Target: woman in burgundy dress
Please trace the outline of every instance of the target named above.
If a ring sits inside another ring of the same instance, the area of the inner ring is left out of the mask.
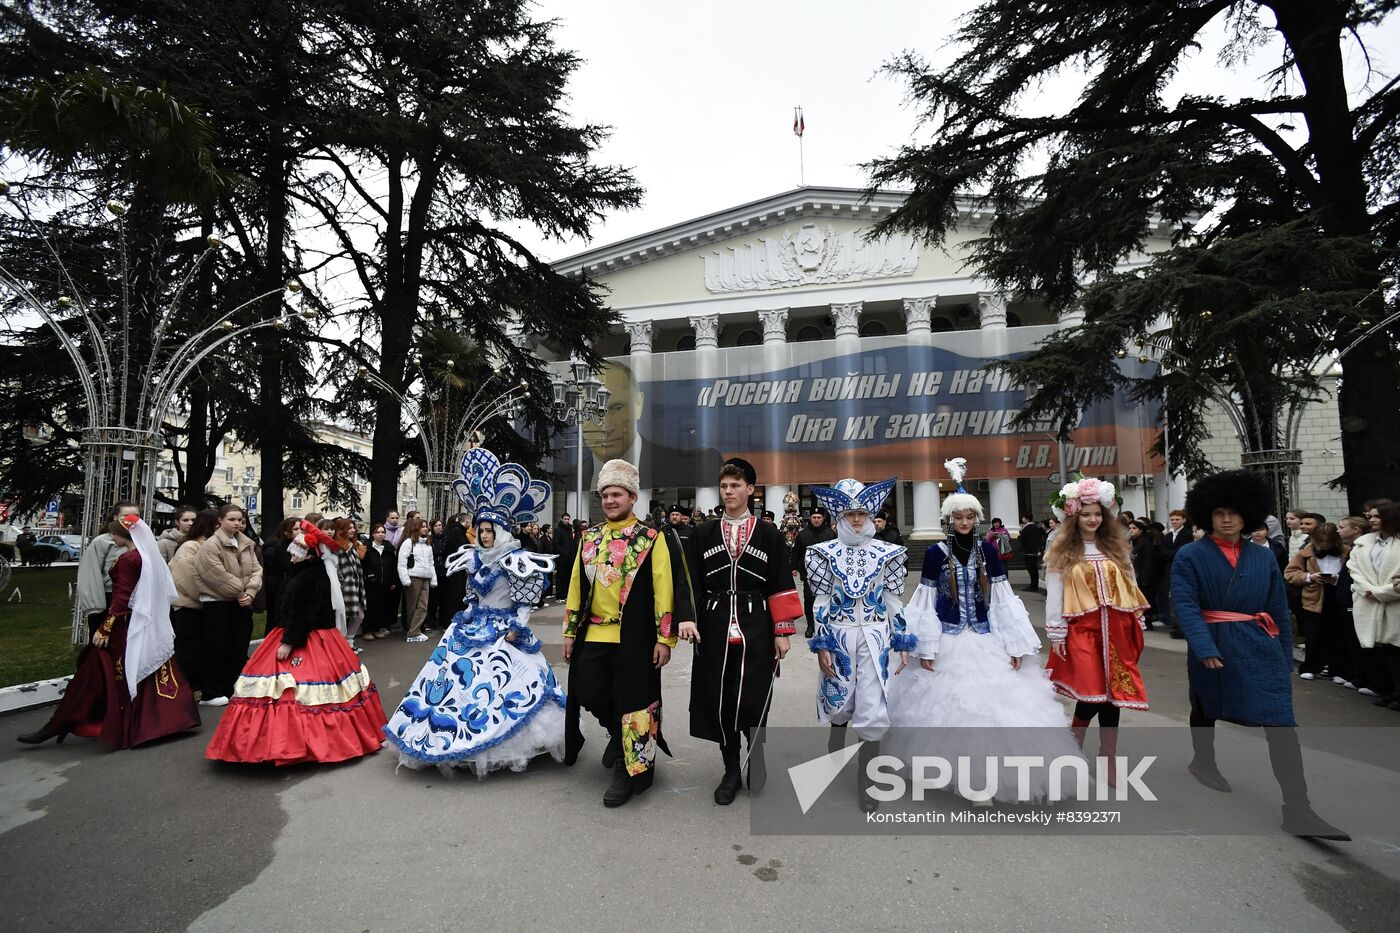
[[[116,543],[128,547],[110,571],[113,587],[106,617],[78,658],[75,674],[49,722],[41,730],[18,737],[21,742],[36,745],[55,737],[61,742],[68,733],[99,739],[117,748],[131,748],[168,735],[198,728],[200,721],[192,688],[174,657],[174,638],[169,612],[175,593],[173,581],[150,528],[133,513],[106,528]]]

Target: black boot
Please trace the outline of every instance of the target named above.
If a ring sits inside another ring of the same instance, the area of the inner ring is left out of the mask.
[[[1267,740],[1271,766],[1280,788],[1283,800],[1281,829],[1290,834],[1299,837],[1339,841],[1350,841],[1351,837],[1340,829],[1328,823],[1314,812],[1310,804],[1300,745],[1295,727],[1266,727],[1264,731]]]
[[[721,750],[725,769],[722,779],[714,790],[713,797],[716,805],[727,806],[734,801],[742,782],[742,774],[740,768],[739,738],[737,734],[725,736],[726,741],[721,746]]]
[[[615,733],[609,733],[609,739],[605,747],[602,758],[602,764],[605,769],[612,769],[620,758],[622,753],[620,737]]]
[[[876,741],[867,741],[859,748],[858,757],[857,785],[858,791],[859,805],[862,812],[869,813],[875,812],[878,808],[879,802],[868,793],[869,789],[874,786],[867,776],[867,767],[870,761],[880,754],[880,743]]]
[[[604,807],[615,808],[624,805],[633,796],[634,790],[632,779],[628,772],[625,761],[619,756],[613,765],[613,772],[611,781],[603,797]]]
[[[17,740],[24,744],[35,745],[41,744],[52,738],[57,737],[57,743],[61,744],[69,733],[65,730],[60,730],[47,725],[36,731],[18,736]]]
[[[1214,743],[1214,729],[1206,727],[1193,727],[1191,731],[1194,756],[1188,766],[1188,771],[1203,785],[1213,790],[1224,793],[1230,793],[1232,789],[1227,780],[1219,770],[1216,762]]]
[[[1281,828],[1286,832],[1297,837],[1339,841],[1351,841],[1351,837],[1342,830],[1328,823],[1315,813],[1307,803],[1302,804],[1283,804],[1282,809],[1282,819]]]
[[[810,640],[815,636],[814,626],[809,624],[806,628],[804,635],[805,639]]]
[[[766,784],[767,774],[762,740],[756,729],[750,738],[749,751],[749,756],[746,776],[748,789],[752,792],[760,792]]]
[[[828,753],[831,754],[836,752],[845,747],[847,742],[846,724],[838,724],[832,723],[828,739]]]

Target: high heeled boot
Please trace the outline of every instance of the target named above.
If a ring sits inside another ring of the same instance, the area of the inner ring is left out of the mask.
[[[61,745],[69,731],[54,728],[47,724],[39,730],[17,736],[17,740],[22,743],[32,745],[39,745],[56,736],[57,742]]]

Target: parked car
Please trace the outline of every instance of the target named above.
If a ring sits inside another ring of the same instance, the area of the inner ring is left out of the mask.
[[[77,535],[52,535],[39,538],[36,544],[49,546],[55,548],[60,554],[59,560],[78,561],[81,548],[81,538]]]

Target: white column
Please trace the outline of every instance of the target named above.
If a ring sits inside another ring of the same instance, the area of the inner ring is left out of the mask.
[[[650,354],[652,350],[653,334],[653,322],[648,321],[624,323],[624,330],[628,334],[630,342],[630,354],[635,355],[641,353]]]
[[[1129,476],[1123,475],[1118,478],[1120,482],[1119,493],[1123,500],[1122,509],[1132,512],[1135,517],[1144,517],[1148,511],[1148,491],[1141,483],[1141,476],[1136,477],[1140,484],[1133,486],[1128,485]]]
[[[924,539],[933,538],[940,533],[940,517],[941,498],[937,481],[927,480],[913,482],[913,505],[914,511],[913,528],[910,533],[910,537]]]
[[[1005,330],[1007,326],[1007,302],[1005,296],[998,292],[977,292],[977,306],[979,311],[980,329],[985,330]]]
[[[1019,520],[1017,486],[1015,479],[992,479],[989,483],[989,500],[990,512],[986,515],[987,522],[985,526],[989,527],[993,517],[1000,518],[1008,529],[1016,527]]]
[[[790,487],[783,485],[770,485],[765,486],[764,509],[774,513],[775,521],[781,521],[784,513],[783,497],[790,491]]]
[[[634,506],[634,513],[639,519],[644,518],[651,512],[651,501],[652,497],[650,489],[643,488],[639,490],[637,501]]]
[[[702,379],[714,378],[718,370],[717,348],[721,326],[717,314],[689,317],[689,322],[694,331],[696,344],[697,376]],[[697,476],[696,506],[707,513],[721,502],[717,486],[700,486]],[[697,434],[697,443],[703,448],[711,445],[710,433],[701,422],[701,429]],[[701,411],[699,418],[714,418],[714,411]],[[718,483],[718,477],[705,477],[705,482]]]
[[[778,308],[780,309],[761,310],[757,312],[763,326],[763,345],[782,345],[786,343],[786,326],[789,315],[789,308]]]
[[[1059,326],[1063,328],[1077,327],[1083,324],[1085,320],[1085,314],[1081,307],[1077,306],[1074,306],[1061,312],[1058,319]]]
[[[578,500],[575,492],[571,489],[565,493],[565,512],[570,515],[572,519],[579,519],[584,517],[580,513]]]
[[[720,329],[718,314],[710,314],[688,318],[689,322],[695,333],[695,342],[697,350],[717,348],[718,344]]]
[[[859,321],[863,307],[863,302],[852,302],[850,303],[838,303],[830,305],[830,312],[835,324],[835,338],[839,340],[850,338],[855,338],[859,336]]]
[[[906,321],[906,332],[911,342],[926,343],[931,335],[931,317],[937,302],[937,295],[923,298],[903,299],[903,309]]]
[[[721,501],[718,489],[717,487],[698,487],[696,491],[696,507],[706,514],[710,514],[715,507],[719,505]]]

